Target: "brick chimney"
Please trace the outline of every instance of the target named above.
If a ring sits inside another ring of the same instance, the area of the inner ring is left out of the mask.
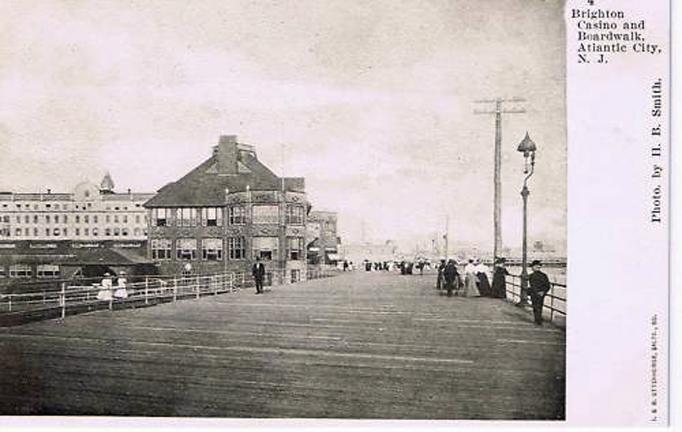
[[[236,135],[224,135],[220,137],[218,147],[213,149],[217,159],[217,168],[219,174],[228,175],[232,175],[237,174],[237,162],[238,158],[237,137]]]

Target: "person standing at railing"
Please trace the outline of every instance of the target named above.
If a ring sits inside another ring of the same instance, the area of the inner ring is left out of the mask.
[[[254,278],[256,287],[256,294],[263,294],[263,283],[265,275],[265,268],[264,264],[260,261],[260,257],[257,257],[252,269],[252,274]]]
[[[97,295],[97,299],[107,301],[112,299],[113,282],[110,273],[105,272],[104,276],[101,282],[101,286],[100,290]]]
[[[543,320],[542,315],[545,295],[550,291],[551,285],[546,274],[540,270],[541,266],[541,262],[538,260],[533,260],[530,266],[532,271],[528,278],[529,282],[529,289],[534,315],[534,320],[536,325],[542,325]]]
[[[506,258],[500,257],[495,260],[495,267],[493,276],[492,287],[492,297],[506,299],[506,276],[509,274],[505,266],[506,262]]]
[[[126,275],[125,271],[121,271],[117,280],[117,288],[113,294],[114,297],[120,299],[124,299],[128,297],[128,294],[126,286],[127,282]]]

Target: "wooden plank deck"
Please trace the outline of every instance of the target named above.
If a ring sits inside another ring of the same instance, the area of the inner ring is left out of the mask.
[[[563,419],[565,387],[565,331],[551,326],[535,327],[529,314],[500,300],[440,297],[434,287],[434,275],[399,276],[395,274],[358,272],[274,289],[262,296],[246,291],[133,310],[99,311],[67,318],[64,322],[47,321],[0,329],[0,415],[44,414],[72,415],[342,418],[482,419]]]

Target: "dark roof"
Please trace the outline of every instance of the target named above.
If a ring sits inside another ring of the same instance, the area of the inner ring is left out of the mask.
[[[57,263],[63,265],[98,265],[121,266],[140,264],[150,264],[153,262],[138,254],[136,251],[126,249],[108,248],[92,248],[94,249],[73,250],[71,255],[66,258],[59,259]]]
[[[144,204],[145,207],[194,207],[221,206],[225,204],[225,188],[232,192],[240,192],[245,191],[248,185],[251,190],[280,190],[282,180],[263,164],[250,152],[240,152],[238,173],[229,175],[219,174],[217,166],[217,155],[212,156],[180,179],[161,188],[156,195]],[[303,192],[303,182],[285,178],[285,186],[286,190]]]

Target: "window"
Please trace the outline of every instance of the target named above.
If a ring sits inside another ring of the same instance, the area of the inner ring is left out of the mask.
[[[122,216],[123,218],[123,223],[128,223],[128,215],[124,215]]]
[[[242,225],[246,223],[245,208],[241,206],[229,207],[229,221],[230,225]]]
[[[140,228],[136,227],[135,229],[134,227],[134,236],[136,236],[136,237],[140,235]]]
[[[135,215],[135,222],[136,224],[140,224],[140,215]]]
[[[21,216],[19,215],[17,215],[15,219],[16,219],[16,223],[20,224],[21,222]]]
[[[63,223],[68,223],[68,215],[63,215]]]
[[[36,225],[38,222],[38,215],[34,215],[33,217],[33,221]]]
[[[64,236],[68,236],[68,230],[67,228],[63,228],[62,231],[62,232]]]
[[[279,224],[279,207],[275,205],[254,205],[253,208],[252,224]]]
[[[95,226],[92,230],[92,235],[94,236],[98,236],[98,228],[96,227]]]
[[[50,223],[50,215],[45,215],[45,221],[46,223]]]
[[[89,215],[84,215],[83,218],[84,223],[89,223]],[[96,216],[94,216],[95,220],[96,223]]]
[[[15,265],[11,265],[9,270],[9,274],[10,278],[29,278],[33,276],[32,268],[27,265],[17,264]]]
[[[80,223],[80,217],[81,216],[77,215],[75,217],[75,223],[78,223],[76,224]]]
[[[75,234],[76,236],[80,236],[80,228],[75,228]]]
[[[171,240],[167,239],[156,239],[151,240],[151,244],[152,260],[167,260],[171,259]]]
[[[33,230],[33,234],[36,238],[38,235],[39,231],[37,227],[36,226]]]
[[[15,231],[15,236],[21,236],[22,234],[22,229],[20,228],[16,228]]]
[[[89,236],[89,228],[84,228],[84,232],[83,230],[84,236]]]
[[[53,231],[53,235],[55,236],[59,236],[60,234],[60,229],[58,228],[54,228]]]
[[[113,235],[115,236],[119,236],[120,234],[120,228],[116,227],[113,230]]]
[[[222,226],[222,218],[223,216],[221,208],[209,207],[211,208],[202,208],[202,224],[205,226]]]
[[[300,281],[300,277],[301,271],[299,270],[291,270],[291,283],[296,283]]]
[[[114,223],[119,223],[119,219],[118,215],[114,215]]]
[[[29,235],[30,237],[30,230],[29,228],[25,228],[24,233],[24,235],[28,237]]]
[[[287,238],[287,255],[290,260],[301,260],[302,242],[303,238],[298,237],[293,238]]]
[[[108,215],[105,215],[105,221],[106,223],[110,223],[110,215],[106,214]]]
[[[152,226],[165,226],[170,225],[169,220],[170,213],[169,209],[163,208],[156,208],[152,210]]]
[[[4,265],[0,265],[0,278],[4,278],[6,277],[6,273]]]
[[[37,266],[37,278],[58,278],[60,275],[60,270],[58,265],[48,265],[45,264]]]
[[[55,224],[59,223],[59,215],[54,215],[54,222]]]
[[[111,234],[111,229],[109,228],[105,228],[105,236],[110,236]]]
[[[125,227],[121,229],[121,235],[124,236],[128,236],[129,232],[127,227],[126,229]]]
[[[30,217],[29,215],[25,215],[24,221],[26,224],[30,223]]]
[[[177,211],[177,226],[186,227],[197,226],[197,208],[179,208]]]
[[[286,224],[295,224],[299,225],[304,223],[304,210],[303,206],[287,206],[286,213]]]
[[[254,257],[258,257],[262,260],[272,260],[278,258],[278,253],[279,239],[276,237],[253,237],[253,243],[252,248]]]
[[[60,206],[59,204],[55,204],[54,208],[56,209],[54,210],[59,210]]]
[[[228,239],[228,244],[229,258],[235,260],[241,260],[246,258],[245,250],[246,250],[244,237],[233,237]]]
[[[222,260],[223,250],[223,244],[222,239],[212,238],[202,239],[202,256],[203,260],[207,260],[212,261]]]
[[[197,247],[197,243],[196,239],[188,239],[177,239],[176,244],[176,255],[177,259],[189,259],[193,260],[196,259]]]

